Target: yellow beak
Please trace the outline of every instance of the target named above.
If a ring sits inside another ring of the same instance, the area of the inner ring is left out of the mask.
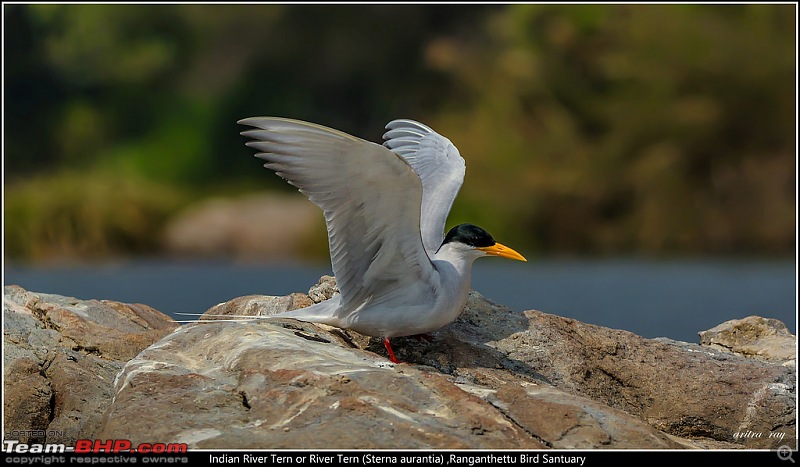
[[[510,248],[499,243],[495,243],[493,246],[485,247],[478,247],[478,249],[485,252],[489,255],[492,255],[522,261],[527,261],[523,256],[514,250]]]

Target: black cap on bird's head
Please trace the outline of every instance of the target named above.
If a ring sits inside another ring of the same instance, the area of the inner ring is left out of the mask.
[[[496,242],[490,234],[480,227],[470,224],[461,224],[452,228],[447,234],[442,244],[443,245],[453,242],[461,243],[482,251],[489,255],[499,256],[522,261],[527,261],[522,255],[510,248]]]
[[[490,234],[480,227],[470,224],[465,223],[456,226],[450,229],[442,243],[445,244],[452,242],[459,242],[474,247],[489,247],[496,244],[496,242]]]

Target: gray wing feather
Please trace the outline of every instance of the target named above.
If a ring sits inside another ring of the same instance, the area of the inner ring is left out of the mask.
[[[453,203],[463,182],[466,168],[464,160],[450,140],[442,136],[427,126],[413,120],[399,119],[386,124],[387,131],[384,135],[384,146],[401,156],[414,170],[420,178],[423,190],[420,225],[423,245],[430,256],[440,247],[444,237],[445,223]]]
[[[254,140],[246,144],[260,152],[255,156],[267,162],[263,164],[296,187],[323,210],[327,226],[332,267],[341,295],[341,314],[348,313],[368,300],[380,302],[408,285],[422,292],[434,288],[434,268],[424,249],[420,233],[420,209],[423,193],[420,179],[408,163],[384,147],[323,126],[289,119],[255,117],[241,120],[240,124],[257,127],[240,133]]]

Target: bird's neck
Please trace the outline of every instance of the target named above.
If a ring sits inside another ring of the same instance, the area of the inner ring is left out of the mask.
[[[440,274],[440,278],[444,286],[444,290],[451,291],[454,296],[450,298],[459,301],[462,297],[465,301],[471,287],[470,283],[472,266],[474,261],[478,256],[472,251],[467,250],[457,245],[444,244],[436,253],[432,258],[434,265]]]

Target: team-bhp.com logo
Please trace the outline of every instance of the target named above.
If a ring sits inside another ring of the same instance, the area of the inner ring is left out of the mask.
[[[142,443],[134,447],[130,440],[122,439],[102,441],[100,440],[83,440],[76,440],[75,453],[97,453],[101,452],[114,453],[135,452],[161,454],[170,454],[185,453],[187,450],[187,443]]]
[[[72,452],[80,454],[97,453],[131,453],[174,454],[187,453],[187,443],[141,443],[135,446],[130,440],[123,439],[109,440],[95,440],[81,439],[76,441],[75,446],[70,448],[63,444],[28,444],[13,440],[3,440],[3,451],[10,453],[28,453],[32,454],[43,453],[57,453]]]

